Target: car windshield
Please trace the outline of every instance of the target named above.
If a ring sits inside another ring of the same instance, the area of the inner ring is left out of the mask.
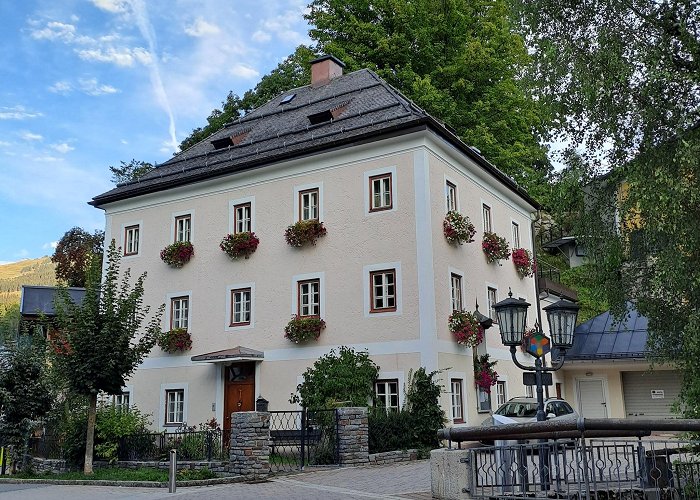
[[[519,402],[511,402],[504,405],[496,411],[496,414],[508,417],[535,417],[537,413],[537,403]]]

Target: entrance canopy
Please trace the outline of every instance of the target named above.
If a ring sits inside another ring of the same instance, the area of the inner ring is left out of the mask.
[[[264,359],[264,353],[256,350],[240,346],[234,348],[198,355],[191,357],[191,362],[210,363],[226,363],[234,361],[260,361]]]

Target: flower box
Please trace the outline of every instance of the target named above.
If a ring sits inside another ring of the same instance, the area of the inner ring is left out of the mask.
[[[298,315],[293,315],[291,319],[285,328],[285,338],[286,338],[295,343],[304,342],[310,340],[316,340],[319,338],[321,330],[325,329],[325,321],[319,317],[313,316],[307,316],[303,317]]]
[[[161,333],[157,339],[157,343],[162,350],[168,353],[183,352],[191,349],[192,342],[190,333],[186,329],[179,328]]]
[[[517,272],[521,279],[528,276],[533,276],[536,269],[534,260],[530,251],[523,248],[513,249],[511,258],[515,266]]]
[[[476,231],[473,224],[470,222],[469,218],[455,211],[449,211],[446,215],[443,224],[443,232],[445,237],[449,243],[459,245],[472,242]]]
[[[323,223],[317,220],[303,220],[289,226],[287,228],[284,235],[287,242],[290,246],[299,247],[309,243],[314,245],[318,238],[326,235],[326,229],[323,225]]]
[[[494,368],[498,361],[491,361],[488,353],[477,357],[474,361],[474,374],[475,386],[481,389],[487,393],[491,393],[491,387],[497,384],[498,375]]]
[[[482,249],[484,252],[489,263],[498,262],[503,259],[508,259],[510,252],[509,246],[506,240],[494,233],[488,232],[484,232],[482,243]]]
[[[194,253],[193,245],[187,241],[176,242],[165,247],[160,253],[160,259],[171,267],[180,268],[185,264],[193,257]]]
[[[251,254],[255,252],[259,244],[259,239],[254,232],[245,232],[225,235],[220,244],[220,247],[233,261],[242,257],[248,259]]]
[[[457,343],[466,347],[477,347],[483,341],[484,335],[484,329],[478,321],[473,313],[464,311],[454,311],[450,316],[448,322],[448,326],[454,337]]]

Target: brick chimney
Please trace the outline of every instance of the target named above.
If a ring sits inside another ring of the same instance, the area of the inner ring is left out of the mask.
[[[311,83],[312,87],[316,87],[324,85],[328,83],[333,79],[337,77],[342,76],[345,65],[342,61],[331,55],[325,55],[311,61]]]

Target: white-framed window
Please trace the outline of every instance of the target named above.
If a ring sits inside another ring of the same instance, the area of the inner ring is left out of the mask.
[[[320,195],[318,187],[310,189],[299,191],[299,221],[308,220],[319,220],[320,212]]]
[[[183,329],[187,330],[189,326],[189,315],[190,305],[189,296],[180,296],[171,298],[170,319],[170,330],[179,329]]]
[[[184,214],[186,215],[175,216],[175,229],[174,242],[191,242],[191,231],[192,219],[191,214]]]
[[[300,281],[297,283],[298,297],[297,315],[301,316],[319,316],[321,309],[321,301],[320,280],[318,279]]]
[[[477,386],[477,411],[480,413],[487,412],[491,412],[491,394],[482,388]]]
[[[456,185],[451,182],[446,180],[445,188],[446,198],[446,205],[447,211],[458,211],[457,202],[457,189]]]
[[[370,272],[370,293],[371,297],[370,308],[370,313],[385,312],[391,312],[396,311],[396,269],[385,269]]]
[[[114,406],[119,410],[124,411],[128,411],[130,406],[130,392],[126,391],[114,396],[113,401]]]
[[[451,379],[451,409],[452,419],[454,423],[460,423],[464,422],[463,390],[463,381],[460,379]]]
[[[130,256],[138,254],[139,250],[139,239],[140,229],[139,225],[131,225],[124,228],[124,256]]]
[[[370,201],[370,212],[386,210],[390,210],[393,205],[392,174],[390,173],[385,173],[375,176],[369,177]]]
[[[386,408],[387,412],[392,411],[397,411],[400,409],[399,404],[399,386],[398,379],[387,379],[383,380],[377,380],[375,384],[375,392],[378,404],[383,407]]]
[[[492,226],[491,209],[489,205],[482,203],[482,212],[483,228],[484,232],[493,232]]]
[[[487,299],[488,314],[495,324],[498,320],[494,307],[497,302],[497,289],[488,285],[487,290]]]
[[[230,327],[239,326],[250,325],[252,314],[252,292],[251,288],[241,288],[231,290],[231,310]]]
[[[526,397],[532,398],[533,396],[534,398],[534,389],[532,385],[527,385],[526,387],[525,385],[526,393]]]
[[[506,381],[498,380],[495,387],[496,393],[497,404],[499,407],[504,404],[507,400],[507,390]]]
[[[463,309],[462,282],[462,276],[458,274],[453,272],[450,279],[451,285],[451,301],[452,311],[459,311]]]
[[[184,389],[171,389],[165,391],[165,414],[164,425],[169,426],[173,426],[183,424],[185,421],[184,417],[185,409],[185,393]]]
[[[520,243],[519,223],[513,221],[511,225],[512,233],[512,247],[513,249],[517,248],[521,248]]]
[[[252,231],[252,210],[251,203],[242,203],[234,206],[233,211],[234,224],[233,225],[235,234]]]

